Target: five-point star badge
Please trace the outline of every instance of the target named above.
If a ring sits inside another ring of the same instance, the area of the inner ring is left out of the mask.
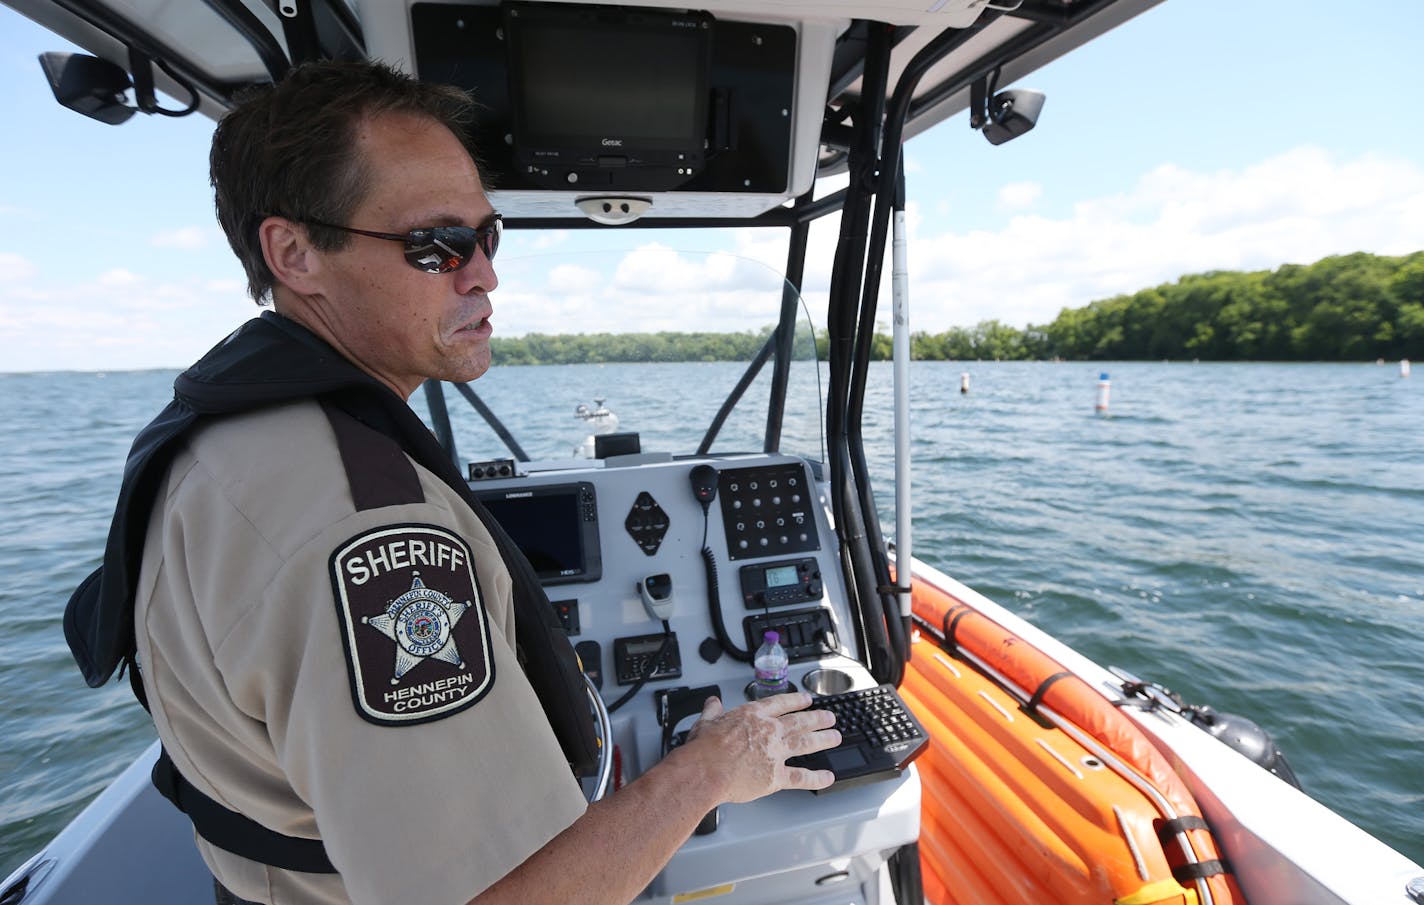
[[[361,621],[396,642],[394,673],[390,681],[394,686],[414,666],[428,656],[451,664],[463,670],[465,666],[451,632],[464,613],[471,605],[471,601],[455,602],[447,595],[425,587],[417,570],[413,576],[410,590],[391,601],[383,614],[373,617],[362,617]]]

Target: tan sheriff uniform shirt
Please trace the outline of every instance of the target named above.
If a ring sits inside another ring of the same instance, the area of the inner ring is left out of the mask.
[[[249,861],[198,840],[203,856],[219,880],[241,898],[271,903],[464,903],[514,868],[584,813],[584,799],[515,656],[510,577],[483,525],[442,481],[416,465],[426,502],[356,512],[328,419],[314,402],[302,402],[224,420],[197,432],[175,459],[149,525],[136,603],[136,635],[143,680],[160,737],[181,774],[215,800],[283,834],[321,839],[339,875],[288,872]]]

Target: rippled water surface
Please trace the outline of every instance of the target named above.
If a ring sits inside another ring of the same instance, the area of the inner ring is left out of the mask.
[[[1092,413],[1099,366],[1067,363],[917,363],[913,368],[915,553],[1101,661],[1166,684],[1191,701],[1249,715],[1273,732],[1309,792],[1417,861],[1424,861],[1424,453],[1424,382],[1399,378],[1394,365],[1112,364],[1110,418]],[[0,844],[0,877],[40,847],[148,743],[153,731],[123,682],[88,690],[70,659],[60,628],[64,601],[100,555],[123,460],[133,435],[170,397],[173,371],[105,374],[0,375],[0,514]],[[498,368],[474,385],[534,458],[566,456],[586,432],[571,412],[602,397],[649,450],[690,452],[742,370],[734,364]],[[867,432],[887,533],[891,533],[889,366],[876,366],[868,392]],[[471,460],[508,454],[451,392],[461,455]],[[819,422],[810,403],[789,410],[783,449],[820,457]],[[764,405],[729,418],[718,449],[759,449]],[[792,384],[813,399],[818,378],[809,365],[797,365]],[[961,372],[970,373],[970,393],[959,393]]]

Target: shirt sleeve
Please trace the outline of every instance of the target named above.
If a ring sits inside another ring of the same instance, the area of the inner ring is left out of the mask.
[[[265,724],[277,762],[296,796],[310,807],[320,836],[353,902],[466,902],[516,867],[581,815],[585,801],[514,652],[508,574],[481,525],[448,523],[437,505],[415,504],[357,513],[326,529],[288,559],[264,591],[263,599],[235,626],[215,652],[217,666],[237,705]]]

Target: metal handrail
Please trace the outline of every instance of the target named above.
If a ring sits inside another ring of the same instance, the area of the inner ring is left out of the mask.
[[[593,787],[587,797],[589,804],[598,801],[606,795],[611,778],[613,766],[611,720],[607,709],[596,687],[588,676],[584,674],[585,687],[596,718],[599,738],[599,753],[598,770]]]

